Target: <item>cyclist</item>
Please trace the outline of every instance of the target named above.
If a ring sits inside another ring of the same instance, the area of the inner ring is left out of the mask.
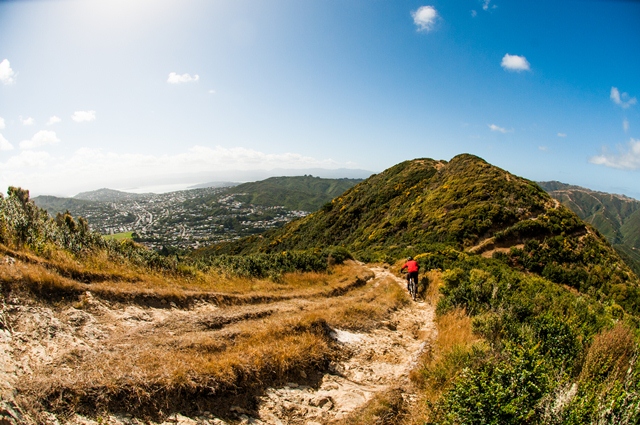
[[[419,264],[412,257],[408,257],[406,263],[402,266],[401,271],[402,272],[407,268],[407,288],[411,294],[415,301],[415,295],[417,291],[418,282]],[[415,286],[413,288],[413,294],[411,286],[412,282]]]

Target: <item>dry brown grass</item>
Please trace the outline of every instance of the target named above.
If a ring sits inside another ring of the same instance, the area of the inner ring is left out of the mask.
[[[440,293],[439,290],[443,283],[441,277],[441,272],[432,270],[424,274],[424,275],[429,283],[423,295],[425,301],[432,305],[436,305],[440,297]]]
[[[393,388],[375,395],[370,401],[360,408],[349,414],[347,418],[331,422],[331,424],[340,425],[394,425],[402,423],[404,417],[407,413],[408,406],[402,395],[404,390],[400,388]]]
[[[138,416],[157,417],[168,411],[221,410],[207,405],[239,392],[248,396],[269,386],[325,370],[329,362],[344,354],[328,334],[331,328],[362,330],[375,328],[393,312],[409,301],[405,292],[391,279],[371,285],[366,283],[374,276],[369,269],[352,261],[332,267],[329,273],[288,273],[276,282],[266,279],[243,279],[196,271],[180,274],[170,274],[144,269],[123,263],[114,263],[102,252],[78,262],[71,254],[53,251],[41,257],[31,253],[0,247],[0,253],[16,258],[14,263],[0,263],[0,282],[3,290],[30,301],[35,300],[53,308],[62,320],[69,307],[84,308],[97,314],[104,337],[87,345],[70,347],[51,362],[31,365],[34,373],[20,380],[18,391],[23,406],[37,416],[37,412],[47,410],[59,413],[83,412],[94,415],[104,411],[128,411]],[[142,306],[171,307],[189,307],[199,300],[224,306],[270,303],[264,306],[225,307],[229,312],[213,317],[192,317],[177,310],[160,316],[170,319],[124,327],[121,318],[92,309],[94,305],[87,292],[94,298]],[[285,303],[277,300],[299,300]]]
[[[624,324],[619,322],[611,329],[602,332],[596,336],[588,350],[580,376],[580,380],[589,382],[598,381],[602,381],[607,379],[616,380],[622,379],[627,372],[633,357],[636,353],[637,348],[633,331]]]
[[[118,264],[110,262],[106,254],[100,253],[85,259],[81,263],[72,258],[70,254],[62,252],[53,253],[46,259],[24,252],[17,252],[1,246],[0,251],[16,259],[15,264],[0,264],[0,282],[4,282],[5,288],[16,292],[27,291],[46,301],[72,300],[88,291],[97,297],[113,301],[157,306],[168,305],[172,302],[182,306],[188,306],[199,299],[221,304],[255,303],[264,300],[316,296],[335,296],[349,291],[373,276],[368,269],[351,261],[332,268],[331,273],[287,273],[278,283],[268,279],[244,279],[224,276],[220,274],[196,272],[184,275],[163,273],[156,271],[140,269],[129,264]],[[356,282],[356,276],[364,280]]]
[[[18,260],[15,264],[10,265],[4,264],[0,265],[0,281],[5,289],[19,293],[25,291],[29,291],[43,297],[49,297],[53,294],[57,294],[59,298],[72,295],[82,290],[83,285],[74,280],[61,276],[57,273],[39,264],[26,264]]]
[[[464,311],[458,309],[438,317],[436,321],[438,333],[431,350],[427,351],[420,359],[418,367],[411,372],[410,377],[413,383],[420,389],[418,402],[416,408],[412,408],[410,414],[404,423],[410,424],[422,424],[432,419],[432,413],[431,406],[442,394],[462,369],[474,349],[486,350],[482,339],[472,333],[472,320]]]
[[[286,275],[281,284],[303,297],[299,303],[283,303],[251,313],[252,306],[239,310],[229,307],[227,316],[217,322],[201,313],[197,318],[183,312],[170,320],[132,328],[118,327],[102,344],[102,348],[96,351],[77,349],[34,371],[32,377],[23,381],[19,390],[25,404],[31,404],[60,413],[77,411],[95,415],[101,411],[125,410],[141,416],[153,417],[170,410],[186,412],[190,409],[217,410],[206,405],[221,397],[239,392],[249,395],[263,388],[326,369],[328,363],[340,356],[340,347],[329,336],[330,328],[354,329],[361,330],[376,327],[407,301],[404,291],[391,278],[374,286],[362,283],[336,295],[335,290],[349,286],[357,276],[363,276],[364,269],[354,262],[336,268],[330,275],[300,274]],[[255,287],[246,286],[247,291],[256,291]],[[115,328],[115,323],[105,326]]]
[[[380,326],[380,322],[388,319],[392,313],[409,302],[406,292],[391,279],[384,279],[375,288],[365,287],[345,297],[328,298],[318,302],[309,313],[315,317],[326,321],[331,327],[356,331],[366,331]]]
[[[337,352],[325,322],[310,317],[300,316],[280,321],[252,322],[250,334],[242,332],[223,341],[211,333],[181,333],[174,336],[158,333],[144,338],[141,334],[116,336],[113,341],[105,341],[105,350],[82,357],[81,353],[64,357],[57,363],[46,366],[23,384],[20,390],[24,400],[37,401],[45,408],[58,412],[80,412],[95,413],[104,410],[118,410],[126,406],[126,410],[144,416],[154,416],[167,409],[179,409],[186,399],[191,398],[205,404],[207,399],[198,400],[200,396],[222,395],[239,390],[248,392],[267,384],[282,382],[301,371],[324,369]]]

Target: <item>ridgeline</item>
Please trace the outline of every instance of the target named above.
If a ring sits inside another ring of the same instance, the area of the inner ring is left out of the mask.
[[[441,251],[447,248],[495,258],[516,269],[535,273],[557,283],[569,285],[583,292],[601,291],[632,311],[640,312],[640,295],[636,276],[597,230],[585,223],[574,213],[553,199],[534,182],[518,177],[473,155],[461,154],[448,162],[422,158],[403,162],[367,179],[325,205],[318,211],[272,232],[230,243],[216,245],[196,252],[195,256],[204,257],[226,254],[270,253],[342,246],[364,261],[389,261],[417,253]]]

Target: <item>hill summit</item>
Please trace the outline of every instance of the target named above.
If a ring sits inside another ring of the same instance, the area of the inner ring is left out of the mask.
[[[284,235],[282,244],[288,245],[287,239],[292,239],[298,244],[307,245],[316,241],[328,244],[348,244],[355,248],[372,247],[394,244],[413,245],[420,242],[437,242],[450,243],[460,246],[470,246],[499,230],[541,213],[548,205],[549,199],[536,185],[489,164],[480,158],[465,154],[454,157],[450,162],[421,159],[403,162],[370,179],[328,204],[321,212],[299,224],[298,229],[290,228],[299,234],[311,234],[312,238],[297,242],[291,231]]]
[[[498,259],[514,268],[537,274],[554,282],[571,286],[583,292],[601,292],[607,296],[612,296],[622,305],[634,310],[640,305],[637,278],[599,232],[584,222],[573,212],[552,198],[534,182],[514,175],[471,154],[461,154],[447,162],[423,158],[402,162],[360,183],[325,205],[318,211],[272,232],[231,243],[217,245],[201,252],[200,255],[261,253],[343,246],[364,261],[387,260],[423,253],[438,260],[424,265],[431,267],[446,268],[439,255],[448,250]]]
[[[396,246],[412,246],[422,243],[444,243],[458,248],[469,247],[521,221],[535,217],[554,205],[553,200],[533,182],[518,177],[490,164],[478,157],[467,154],[455,156],[450,162],[430,159],[417,159],[403,162],[369,178],[323,206],[319,211],[293,223],[259,242],[260,250],[273,251],[289,249],[304,249],[318,246],[343,245],[355,250]],[[255,246],[255,241],[247,241],[246,246]]]

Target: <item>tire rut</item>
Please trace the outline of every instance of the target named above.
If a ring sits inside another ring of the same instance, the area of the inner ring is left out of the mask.
[[[408,374],[415,366],[418,358],[428,345],[435,331],[434,316],[434,307],[421,301],[395,312],[390,320],[368,333],[356,333],[335,329],[331,335],[350,355],[346,361],[331,364],[328,372],[324,374],[318,386],[314,388],[292,382],[280,388],[268,388],[258,401],[258,419],[245,415],[238,418],[257,424],[272,424],[276,425],[325,423],[342,419],[372,399],[375,394],[399,386],[410,388]],[[374,289],[384,279],[391,278],[404,288],[406,284],[404,280],[392,275],[388,270],[380,267],[372,269],[376,275],[373,284]],[[404,394],[410,399],[411,394]]]

